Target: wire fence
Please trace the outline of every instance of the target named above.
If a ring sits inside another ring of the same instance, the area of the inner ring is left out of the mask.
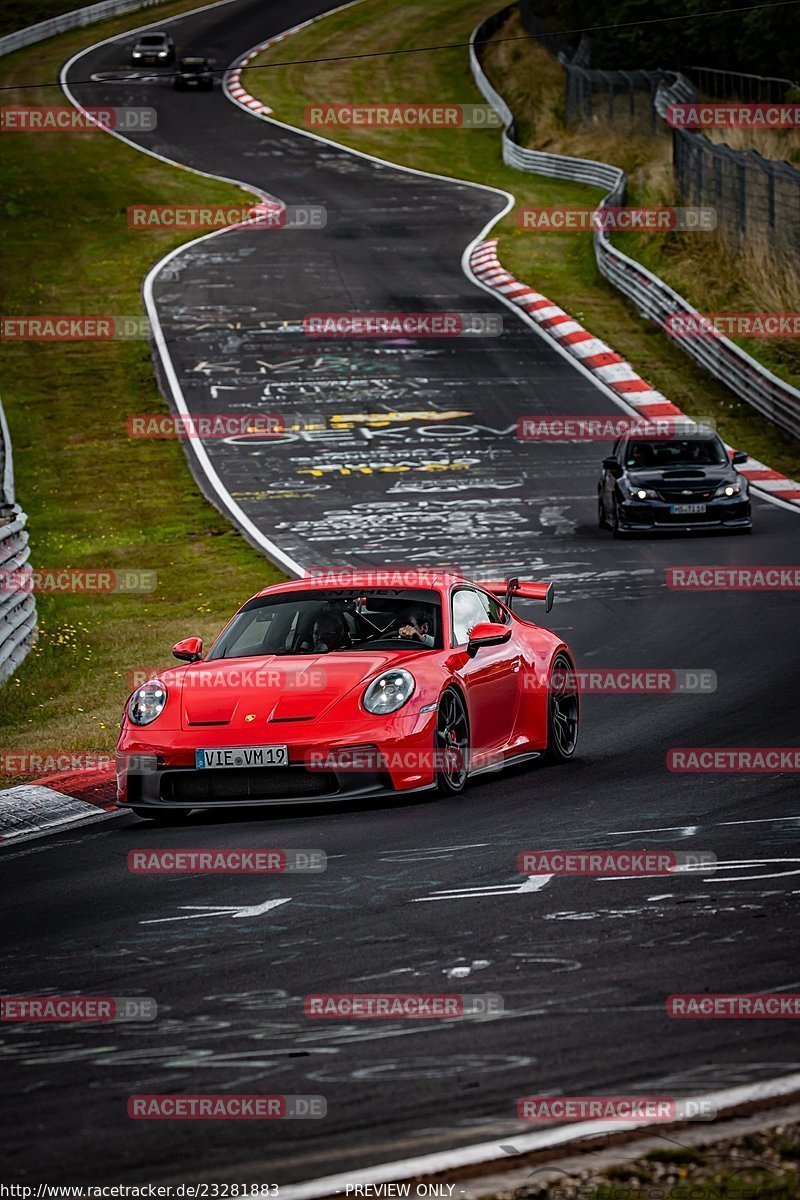
[[[658,104],[658,97],[668,97],[668,103],[693,103],[700,95],[745,101],[780,102],[796,88],[791,80],[692,66],[681,71],[605,70],[589,67],[590,49],[586,36],[570,51],[533,11],[533,0],[518,0],[523,27],[553,55],[557,56],[565,71],[565,116],[570,125],[602,122],[632,130],[650,130],[656,134],[672,134],[673,171],[678,192],[685,202],[716,209],[718,229],[733,243],[800,260],[800,169],[786,161],[767,159],[753,149],[739,150],[689,129],[670,128],[665,119],[667,104]]]
[[[793,93],[798,90],[798,84],[787,78],[763,76],[748,73],[691,65],[680,67],[680,73],[691,81],[701,94],[718,99],[733,99],[749,102],[762,101],[772,103],[778,103],[791,99]]]

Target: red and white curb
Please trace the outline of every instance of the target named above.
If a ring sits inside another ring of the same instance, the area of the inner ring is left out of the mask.
[[[476,278],[525,312],[537,325],[638,415],[646,419],[686,416],[681,410],[639,376],[632,366],[603,341],[595,337],[561,308],[539,292],[518,280],[500,265],[497,255],[497,239],[490,239],[476,245],[470,256],[470,267]],[[739,469],[756,489],[795,508],[800,512],[800,484],[756,459],[749,458]]]
[[[84,772],[54,776],[26,785],[20,785],[0,791],[0,845],[29,840],[72,827],[106,819],[119,813],[114,804],[114,788],[113,773],[106,771]]]
[[[349,2],[325,13],[319,14],[273,36],[252,48],[236,60],[223,77],[223,90],[235,103],[248,110],[261,115],[269,115],[273,110],[248,92],[241,84],[241,71],[256,57],[270,47],[292,36],[301,30],[315,23],[324,17],[331,16],[360,2],[360,0],[349,0]]]
[[[223,78],[224,89],[234,101],[243,107],[256,113],[266,115],[270,114],[273,110],[251,94],[241,84],[241,72],[254,58],[270,47],[282,41],[308,25],[313,24],[313,19],[304,22],[268,39],[248,51],[237,60],[229,71]]]

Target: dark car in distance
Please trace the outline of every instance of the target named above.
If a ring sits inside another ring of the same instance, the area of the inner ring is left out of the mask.
[[[749,457],[742,451],[729,452],[714,430],[699,426],[679,435],[642,436],[634,431],[615,442],[613,453],[603,460],[601,477],[598,484],[598,522],[601,528],[610,528],[615,537],[638,533],[644,534],[724,529],[748,532],[752,527],[748,480],[735,469]]]
[[[193,56],[180,58],[174,81],[174,87],[179,90],[187,90],[193,88],[201,90],[213,90],[213,73],[207,58]]]
[[[175,46],[172,38],[166,34],[158,32],[142,34],[133,47],[131,53],[131,61],[137,65],[166,65],[175,61]]]

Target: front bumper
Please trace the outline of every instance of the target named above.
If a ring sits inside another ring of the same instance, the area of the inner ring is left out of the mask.
[[[242,731],[212,729],[148,734],[149,727],[137,728],[125,723],[116,751],[118,804],[144,808],[217,808],[333,802],[349,799],[390,796],[434,787],[436,780],[433,760],[435,711],[395,720],[380,736],[362,736],[367,730],[348,729],[335,736],[289,740],[273,732],[268,740],[288,746],[289,765],[197,769],[194,762],[197,748],[242,746]]]
[[[750,499],[732,498],[718,498],[705,501],[705,513],[672,513],[672,503],[652,500],[641,501],[625,500],[618,504],[619,525],[621,530],[632,533],[684,532],[727,529],[736,530],[752,528]],[[693,502],[687,498],[687,505]]]
[[[388,773],[309,772],[300,764],[283,768],[216,770],[168,769],[140,775],[128,774],[124,799],[120,798],[120,806],[158,810],[257,807],[310,803],[334,803],[350,800],[392,797],[429,789],[433,783],[399,790],[393,787]]]

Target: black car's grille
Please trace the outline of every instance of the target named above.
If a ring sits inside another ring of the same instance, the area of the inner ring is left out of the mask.
[[[167,771],[162,775],[160,783],[160,799],[166,802],[187,803],[217,802],[284,798],[291,799],[335,794],[337,790],[336,777],[331,773],[309,771],[302,767],[269,768],[237,768],[229,770],[184,770]]]
[[[687,496],[687,489],[680,489],[682,490],[658,488],[658,494],[663,501],[671,504],[703,502],[710,500],[713,496],[715,488],[692,489]]]

